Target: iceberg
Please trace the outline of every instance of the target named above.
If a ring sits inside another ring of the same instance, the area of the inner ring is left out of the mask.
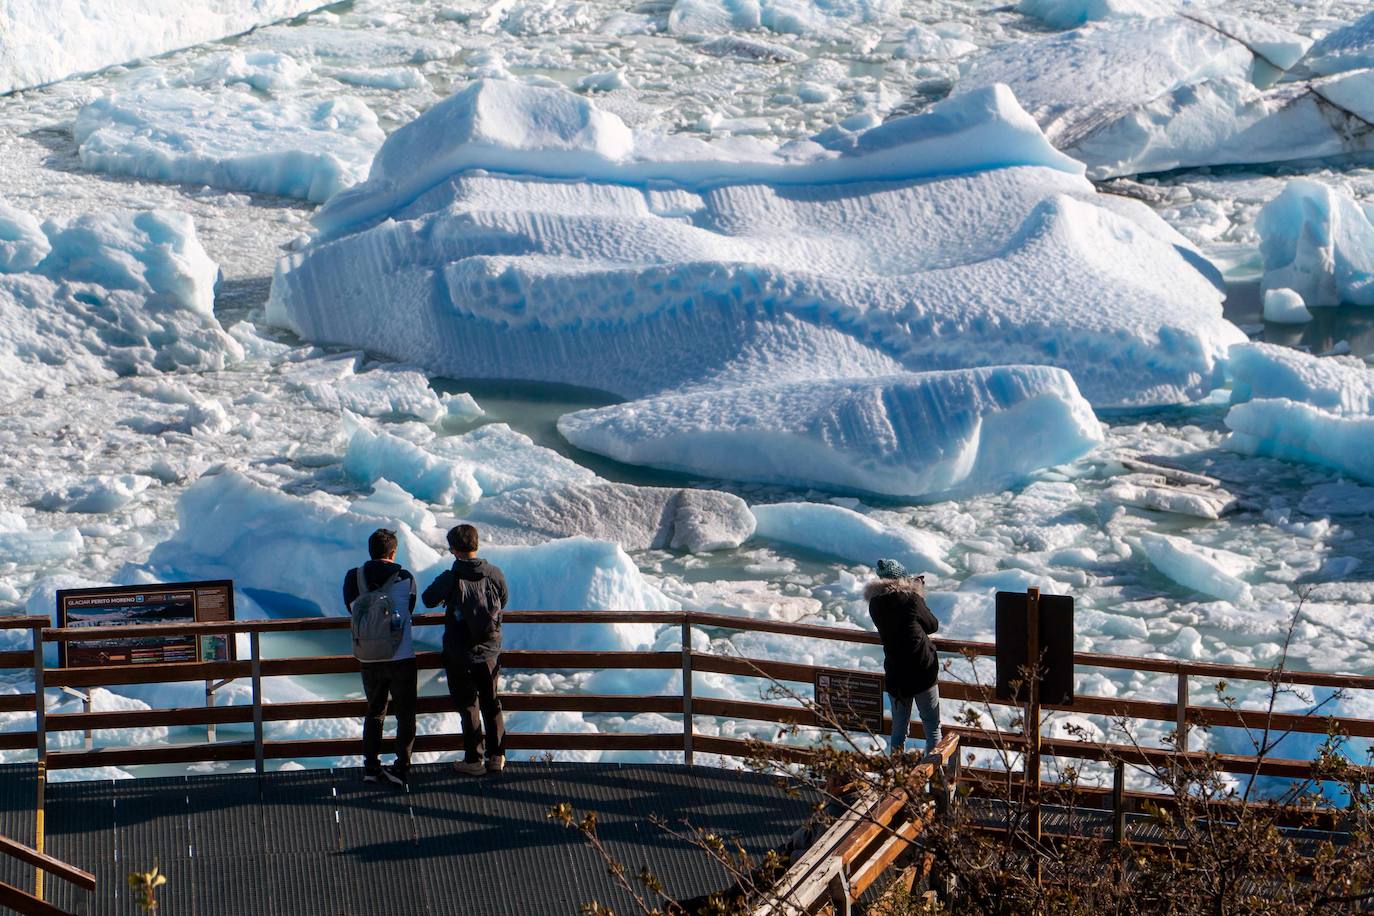
[[[460,416],[471,416],[471,408],[462,400],[445,402],[430,388],[427,377],[417,370],[395,365],[376,366],[361,372],[359,355],[348,355],[281,366],[281,373],[291,389],[298,391],[319,408],[330,410],[343,410],[366,417],[397,419],[415,419],[430,423],[437,422],[458,411]]]
[[[1229,365],[1233,376],[1231,404],[1235,405],[1254,400],[1283,399],[1306,404],[1339,416],[1355,417],[1374,415],[1374,374],[1358,358],[1318,357],[1286,347],[1257,342],[1234,345],[1230,352]]]
[[[1191,401],[1218,385],[1225,348],[1244,336],[1221,317],[1217,276],[1192,247],[1140,203],[1097,194],[1074,162],[1055,150],[1004,88],[994,87],[949,99],[929,111],[854,133],[840,129],[781,146],[745,139],[716,143],[628,128],[619,118],[564,90],[481,80],[388,137],[366,182],[332,197],[316,216],[317,238],[279,263],[268,305],[268,320],[313,341],[357,346],[421,365],[432,374],[559,381],[637,399],[700,383],[727,386],[788,377],[854,379],[922,371],[1026,363],[1068,368],[1085,398],[1102,407]]]
[[[756,536],[810,550],[849,561],[874,566],[879,558],[893,558],[902,563],[912,574],[935,573],[947,575],[955,571],[944,559],[951,545],[943,536],[904,525],[885,524],[874,518],[837,505],[793,502],[753,506],[752,510],[757,523]]]
[[[344,472],[355,481],[370,485],[382,479],[391,481],[412,495],[430,504],[463,506],[472,504],[481,498],[482,492],[470,465],[436,456],[422,446],[385,430],[374,430],[353,420],[343,463]]]
[[[1056,29],[1071,29],[1094,21],[1119,18],[1151,18],[1163,15],[1178,7],[1178,0],[1021,0],[1016,8],[1018,12],[1031,16]]]
[[[1243,454],[1258,455],[1327,467],[1366,482],[1374,482],[1374,416],[1343,416],[1285,398],[1246,401],[1233,407],[1226,414],[1225,422],[1231,433],[1224,442],[1226,447]]]
[[[1301,62],[1301,67],[1307,72],[1320,75],[1326,75],[1361,69],[1374,68],[1374,10],[1347,26],[1331,31],[1312,45]]]
[[[86,0],[9,0],[0,7],[0,94],[53,82],[64,78],[230,36],[275,21],[291,18],[325,5],[316,0],[127,0],[118,4],[91,3]]]
[[[250,93],[230,88],[212,92],[193,88],[140,89],[101,97],[82,107],[73,129],[83,167],[108,173],[305,199],[319,203],[362,179],[385,136],[374,113],[361,101],[348,95],[306,102],[287,99],[260,101]]]
[[[28,395],[36,390],[173,370],[218,370],[243,358],[242,346],[223,330],[213,314],[214,289],[220,271],[199,243],[190,215],[173,211],[109,211],[54,218],[41,223],[25,212],[0,204],[0,360],[0,379],[10,398]]]
[[[677,393],[568,414],[559,419],[558,430],[576,446],[624,462],[722,478],[923,500],[955,494],[999,489],[1021,481],[1037,469],[1073,461],[1102,442],[1101,425],[1065,370],[1041,366],[1018,366],[888,376],[868,379],[788,382]]]
[[[1374,306],[1374,205],[1364,204],[1335,189],[1308,179],[1289,180],[1280,194],[1261,209],[1255,224],[1260,237],[1260,250],[1264,267],[1261,287],[1267,297],[1273,291],[1288,290],[1297,294],[1306,308],[1344,304]],[[1368,86],[1374,108],[1374,78]]]

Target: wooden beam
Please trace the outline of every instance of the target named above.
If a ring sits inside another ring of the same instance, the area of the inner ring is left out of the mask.
[[[0,854],[4,854],[34,866],[86,890],[94,890],[96,885],[95,875],[4,836],[0,836]]]
[[[6,907],[24,916],[70,916],[67,911],[61,909],[33,895],[4,883],[0,881],[0,907]]]

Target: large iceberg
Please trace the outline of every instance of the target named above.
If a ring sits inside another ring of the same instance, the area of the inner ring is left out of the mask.
[[[716,143],[635,130],[571,92],[487,80],[471,85],[390,136],[375,160],[368,181],[334,196],[317,215],[318,239],[280,262],[269,302],[269,319],[312,340],[353,345],[421,364],[436,374],[561,381],[636,398],[694,384],[746,386],[763,380],[872,378],[900,372],[1033,362],[1067,367],[1089,402],[1104,406],[1176,403],[1203,395],[1220,381],[1224,349],[1243,335],[1221,317],[1219,292],[1197,253],[1141,204],[1096,194],[1075,163],[1053,149],[1004,88],[992,87],[856,134],[841,130],[779,147],[748,140]]]
[[[123,0],[116,4],[76,0],[9,0],[0,6],[0,94],[61,79],[247,31],[263,24],[292,17],[325,5],[317,0]]]
[[[222,329],[213,314],[214,289],[220,271],[198,241],[190,216],[174,211],[110,211],[49,219],[41,224],[31,214],[0,203],[0,382],[13,398],[47,387],[106,380],[119,376],[179,369],[219,369],[243,357],[242,347]]]
[[[1233,377],[1231,399],[1233,405],[1255,400],[1282,399],[1307,404],[1333,414],[1352,417],[1374,415],[1374,373],[1357,358],[1318,357],[1286,347],[1251,341],[1231,347],[1229,364]]]
[[[1018,366],[889,376],[866,379],[776,383],[706,391],[692,390],[564,415],[558,430],[576,446],[626,462],[735,480],[765,482],[912,499],[994,490],[1022,481],[1034,470],[1075,460],[1102,442],[1101,425],[1065,370],[1042,366]]]
[[[1261,288],[1266,292],[1288,289],[1300,296],[1305,306],[1374,305],[1374,205],[1362,203],[1331,187],[1306,179],[1290,180],[1279,195],[1263,207],[1256,222],[1264,268]],[[1368,86],[1374,98],[1374,79]]]
[[[81,109],[73,128],[82,163],[88,169],[165,181],[207,185],[230,190],[244,190],[321,202],[362,179],[385,136],[374,113],[360,100],[347,96],[309,101],[282,99],[261,101],[248,92],[231,89],[208,91],[192,88],[160,88],[114,94],[94,100]]]
[[[1006,83],[1058,147],[1087,164],[1090,177],[1103,178],[1209,165],[1263,163],[1364,154],[1374,149],[1367,123],[1374,117],[1374,71],[1348,68],[1318,79],[1295,80],[1310,41],[1276,27],[1189,6],[1184,13],[1145,19],[1114,19],[1038,40],[1013,43],[972,60],[959,85],[964,89]]]

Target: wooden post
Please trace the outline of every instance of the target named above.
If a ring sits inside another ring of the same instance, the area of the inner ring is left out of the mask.
[[[45,849],[45,792],[47,757],[45,677],[45,660],[41,626],[34,626],[31,630],[33,657],[33,671],[35,706],[35,746],[37,762],[37,794],[35,814],[35,849],[41,853]],[[35,897],[44,900],[44,871],[40,868],[35,869]]]
[[[1118,759],[1114,764],[1113,777],[1113,830],[1112,837],[1113,843],[1118,845],[1124,841],[1125,835],[1124,766],[1124,761]]]
[[[1181,671],[1177,674],[1176,749],[1181,752],[1187,752],[1189,748],[1189,726],[1187,720],[1187,709],[1189,702],[1189,683],[1187,674]]]
[[[208,709],[214,706],[215,681],[207,679],[205,683],[205,704]],[[212,722],[207,724],[207,743],[214,743],[216,740],[216,725]]]
[[[691,766],[694,762],[694,731],[692,653],[692,630],[690,613],[684,612],[681,628],[682,660],[683,739],[684,763]]]
[[[260,634],[256,629],[249,633],[251,668],[251,685],[253,717],[255,771],[259,779],[259,791],[261,792],[261,778],[265,771],[265,761],[260,639]]]
[[[1040,697],[1041,662],[1039,606],[1040,593],[1038,588],[1030,587],[1027,591],[1027,656],[1029,671],[1029,687],[1025,728],[1027,743],[1025,763],[1025,776],[1029,791],[1029,822],[1028,827],[1034,846],[1035,877],[1038,883],[1040,876],[1039,850],[1042,834],[1040,798],[1041,754],[1041,720]]]

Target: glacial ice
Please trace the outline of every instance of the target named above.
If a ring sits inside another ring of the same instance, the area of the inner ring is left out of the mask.
[[[10,0],[0,7],[0,94],[52,82],[74,74],[92,72],[106,67],[233,35],[267,23],[292,17],[323,5],[317,0],[131,0],[113,5],[89,0]]]
[[[1263,319],[1268,322],[1284,324],[1300,324],[1312,320],[1312,314],[1307,308],[1301,295],[1293,290],[1285,288],[1274,288],[1263,291]]]
[[[1301,64],[1306,71],[1323,75],[1374,67],[1374,10],[1347,26],[1331,31],[1312,45]]]
[[[1253,560],[1229,551],[1197,545],[1179,537],[1147,532],[1140,537],[1140,544],[1150,563],[1165,576],[1190,589],[1231,602],[1244,603],[1251,599],[1251,587],[1243,578],[1254,570]]]
[[[1248,342],[1233,346],[1230,351],[1229,364],[1233,377],[1230,403],[1239,404],[1253,400],[1284,399],[1307,404],[1333,414],[1350,417],[1374,415],[1374,374],[1360,360],[1340,357],[1319,357],[1286,347],[1259,342]]]
[[[1016,8],[1020,12],[1038,19],[1054,29],[1071,29],[1097,20],[1120,18],[1150,18],[1160,16],[1179,6],[1176,0],[1085,0],[1020,0]]]
[[[1140,20],[1111,20],[1033,41],[1017,42],[972,59],[959,85],[963,90],[1005,82],[1059,148],[1085,163],[1094,179],[1212,165],[1276,162],[1360,154],[1374,149],[1374,140],[1363,126],[1374,113],[1374,73],[1359,70],[1313,81],[1280,81],[1309,47],[1305,38],[1271,26],[1190,6],[1187,14]]]
[[[1225,443],[1227,447],[1238,452],[1328,467],[1367,482],[1374,482],[1374,416],[1342,416],[1284,397],[1243,402],[1231,408],[1224,419],[1231,432]]]
[[[362,179],[385,136],[374,113],[361,100],[348,96],[302,101],[284,98],[261,101],[248,92],[229,88],[213,92],[192,88],[163,88],[132,91],[100,97],[81,108],[73,130],[85,168],[170,182],[200,184],[231,190],[244,190],[321,202]]]
[[[1024,366],[897,375],[855,380],[761,383],[746,387],[688,391],[564,415],[558,429],[574,445],[625,462],[723,478],[917,499],[1000,488],[1022,480],[1036,469],[1072,461],[1102,442],[1101,426],[1065,371],[1048,367]]]
[[[156,482],[152,477],[136,474],[124,474],[119,476],[96,477],[72,482],[51,490],[38,501],[37,507],[46,511],[58,511],[72,513],[109,513],[129,504],[142,492]]]
[[[343,462],[343,470],[355,481],[369,485],[384,478],[394,482],[407,492],[431,504],[451,506],[471,505],[481,498],[482,490],[474,476],[470,465],[436,456],[420,445],[382,429],[374,430],[354,420]]]
[[[942,535],[903,525],[887,523],[838,505],[793,502],[753,506],[752,510],[757,523],[756,536],[814,551],[872,567],[881,558],[892,558],[901,562],[912,575],[930,572],[946,575],[954,571],[944,559],[951,545]]]
[[[1047,363],[1070,368],[1083,395],[1101,406],[1172,403],[1200,397],[1220,382],[1223,349],[1243,336],[1219,314],[1220,295],[1195,251],[1138,203],[1095,194],[1074,163],[1053,150],[1003,88],[954,97],[929,111],[856,133],[839,130],[779,148],[743,138],[716,144],[633,129],[583,98],[558,90],[485,80],[463,90],[391,135],[379,153],[368,181],[333,197],[317,215],[318,239],[280,262],[269,302],[268,319],[314,341],[360,345],[453,377],[487,376],[565,382],[636,398],[707,380],[719,385],[785,377],[859,378],[980,365]]]
[[[289,387],[300,392],[313,403],[324,409],[345,410],[358,415],[375,418],[404,419],[413,418],[430,424],[453,414],[452,401],[445,402],[430,388],[427,377],[417,370],[395,365],[376,366],[360,372],[360,358],[356,353],[321,360],[314,360],[283,366],[281,371]],[[456,409],[462,417],[470,416],[471,408],[458,398]]]
[[[198,69],[196,82],[228,85],[240,83],[262,92],[278,92],[295,87],[310,73],[310,67],[281,52],[273,51],[246,51],[235,50],[212,58]]]
[[[0,241],[0,256],[6,260],[0,275],[0,380],[11,398],[44,388],[175,369],[220,369],[243,357],[242,347],[222,329],[211,313],[218,268],[201,246],[189,215],[170,211],[110,211],[49,219],[35,230],[35,219],[11,207],[0,209]]]
[[[1363,204],[1329,186],[1305,179],[1290,180],[1280,194],[1262,208],[1256,222],[1264,268],[1262,290],[1290,290],[1298,294],[1307,308],[1343,304],[1374,305],[1374,206]],[[1369,83],[1371,106],[1374,106],[1374,78]]]

